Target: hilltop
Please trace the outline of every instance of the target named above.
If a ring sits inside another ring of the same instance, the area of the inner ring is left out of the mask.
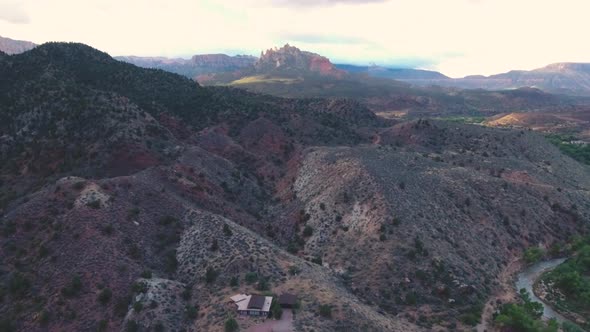
[[[117,61],[107,54],[82,44],[47,43],[25,53],[0,58],[0,154],[5,163],[0,170],[0,286],[0,327],[21,331],[60,330],[119,330],[132,326],[142,330],[222,331],[225,320],[234,313],[228,297],[239,292],[295,292],[302,301],[294,322],[296,331],[467,331],[481,319],[483,305],[497,306],[496,294],[511,290],[504,277],[527,247],[559,244],[590,229],[590,178],[587,167],[562,154],[541,136],[526,130],[513,130],[420,119],[405,122],[378,117],[360,101],[334,98],[279,98],[228,87],[204,87],[186,77]],[[494,97],[523,102],[532,97],[543,106],[554,98],[536,90],[520,90]],[[295,57],[289,66],[312,63]],[[239,320],[242,329],[255,323],[251,320]],[[479,91],[481,104],[491,96]],[[275,61],[278,55],[271,53],[267,61]]]

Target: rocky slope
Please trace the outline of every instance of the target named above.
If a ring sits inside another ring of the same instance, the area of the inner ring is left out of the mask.
[[[239,89],[202,87],[184,77],[122,63],[83,44],[51,44],[0,60],[0,145],[3,163],[0,173],[2,212],[0,227],[0,328],[10,331],[76,330],[81,331],[134,329],[153,330],[222,331],[225,318],[235,314],[228,297],[238,292],[296,292],[302,301],[294,323],[297,331],[373,331],[470,330],[469,325],[479,318],[481,306],[498,290],[498,279],[509,261],[521,255],[524,248],[538,244],[547,246],[589,230],[590,178],[588,168],[560,154],[558,150],[533,132],[497,129],[421,120],[399,123],[378,118],[358,101],[334,99],[285,99],[249,93]],[[320,306],[331,306],[331,316],[320,315]],[[255,323],[251,320],[238,320],[243,329]]]
[[[0,36],[0,51],[10,55],[22,53],[31,49],[37,46],[37,45],[31,42],[27,41],[15,40],[8,38]]]

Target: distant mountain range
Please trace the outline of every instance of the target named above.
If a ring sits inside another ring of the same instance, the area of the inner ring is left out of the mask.
[[[516,70],[491,76],[473,75],[454,79],[436,71],[408,68],[390,68],[382,66],[364,66],[345,64],[332,64],[328,58],[317,54],[300,50],[294,46],[286,45],[281,48],[274,48],[262,53],[260,57],[245,55],[230,56],[223,54],[209,54],[195,55],[189,59],[179,58],[124,56],[114,57],[118,60],[134,64],[141,67],[160,69],[182,75],[204,84],[228,84],[232,82],[244,83],[243,78],[247,77],[265,75],[269,77],[278,76],[284,78],[293,78],[297,79],[310,74],[337,79],[347,79],[360,76],[396,80],[416,86],[436,86],[469,89],[503,90],[527,87],[539,89],[549,93],[565,94],[577,96],[590,96],[590,63],[556,63],[532,71]],[[10,55],[24,52],[35,47],[35,43],[0,37],[0,51]]]
[[[268,75],[287,74],[294,76],[312,73],[337,78],[346,78],[349,74],[377,78],[392,79],[418,86],[428,86],[432,85],[465,89],[501,90],[528,87],[541,89],[545,92],[581,96],[590,96],[590,63],[558,63],[530,71],[517,70],[490,76],[472,75],[461,78],[451,78],[437,71],[408,68],[390,68],[382,66],[364,66],[345,64],[332,64],[327,58],[317,54],[300,50],[293,46],[285,45],[285,47],[269,49],[258,58],[251,56],[229,56],[221,54],[207,55],[197,55],[190,59],[148,58],[136,57],[117,57],[117,59],[148,68],[157,68],[177,73],[206,84],[217,83],[228,83],[249,75],[262,74]]]
[[[8,38],[0,36],[0,51],[10,55],[22,53],[31,49],[37,46],[36,44],[28,41],[15,40]]]
[[[470,89],[483,89],[494,90],[511,89],[523,87],[534,87],[552,93],[558,93],[576,95],[590,96],[590,63],[555,63],[541,68],[529,71],[519,70],[515,70],[500,74],[488,76],[481,76],[475,75],[457,79],[441,78],[427,78],[403,79],[411,84],[420,85],[432,85],[447,86]]]
[[[235,71],[252,65],[257,61],[256,57],[246,55],[230,56],[223,54],[205,54],[201,55],[196,55],[189,59],[177,58],[153,57],[121,56],[115,58],[118,60],[134,64],[140,67],[160,69],[182,75],[195,80],[204,79],[207,74]]]

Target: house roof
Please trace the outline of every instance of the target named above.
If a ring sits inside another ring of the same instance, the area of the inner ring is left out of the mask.
[[[265,297],[260,295],[252,295],[248,304],[248,309],[256,309],[260,310],[264,307],[265,301]]]
[[[237,305],[239,311],[243,311],[252,310],[268,312],[270,309],[272,302],[273,297],[266,297],[259,295],[254,295],[238,294],[231,297],[232,301]],[[254,302],[251,300],[254,299]]]
[[[296,295],[288,293],[284,293],[280,295],[278,300],[280,305],[295,305],[297,301],[297,299]]]

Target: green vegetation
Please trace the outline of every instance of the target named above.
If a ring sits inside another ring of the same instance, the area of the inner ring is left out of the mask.
[[[232,232],[230,228],[227,224],[224,224],[223,227],[223,231],[224,235],[230,237],[228,236],[232,236]]]
[[[73,297],[77,295],[80,291],[82,287],[82,283],[80,278],[81,277],[77,275],[75,276],[74,276],[69,284],[63,288],[62,287],[61,293],[66,297]]]
[[[558,325],[555,320],[551,320],[545,324],[542,320],[543,306],[541,303],[531,301],[530,296],[525,289],[521,289],[520,294],[522,303],[517,304],[515,303],[504,304],[501,308],[499,314],[495,317],[494,322],[502,328],[511,330],[527,332],[554,332],[558,331]]]
[[[106,289],[101,290],[98,296],[98,300],[101,304],[105,305],[111,300],[112,296],[112,291],[108,288],[104,288]]]
[[[553,270],[543,275],[541,280],[548,285],[554,285],[554,289],[550,289],[548,299],[556,309],[562,312],[575,312],[579,314],[583,317],[590,317],[590,244],[585,244],[578,248],[575,242],[573,248],[577,249],[576,254]],[[585,327],[590,327],[590,322]],[[565,295],[565,298],[561,297],[561,294]],[[590,238],[585,240],[590,242]]]
[[[332,306],[327,304],[323,304],[319,306],[319,315],[325,318],[331,318],[332,316]]]
[[[8,292],[17,298],[24,296],[29,290],[31,286],[30,281],[22,273],[16,272],[9,277],[8,283]]]
[[[482,313],[485,305],[479,304],[470,307],[468,311],[464,313],[460,316],[460,320],[465,324],[467,325],[474,326],[478,324],[480,322]]]
[[[282,308],[279,303],[278,300],[279,299],[275,296],[273,299],[270,310],[271,311],[271,315],[274,319],[278,320],[281,319],[283,312]]]
[[[211,284],[209,283],[213,283],[216,279],[218,275],[218,272],[214,269],[212,267],[208,267],[206,271],[205,278],[206,283]]]
[[[143,305],[142,303],[138,301],[133,304],[133,308],[136,313],[142,312],[140,311],[143,309]]]
[[[585,164],[590,165],[590,144],[581,144],[571,143],[578,140],[577,138],[571,135],[566,135],[553,134],[545,136],[551,143],[555,145],[565,154],[580,162]]]
[[[267,278],[265,277],[260,277],[256,288],[260,291],[265,291],[270,289],[270,286]]]
[[[543,252],[540,247],[530,247],[532,248],[527,248],[524,253],[524,257],[525,261],[529,264],[533,264],[537,262],[542,258],[544,253]]]
[[[139,331],[139,324],[136,322],[132,320],[129,320],[126,325],[125,327],[125,331],[128,332],[134,332]]]
[[[224,331],[227,332],[235,332],[239,330],[239,327],[237,322],[232,316],[225,321],[224,327]]]
[[[306,225],[303,231],[303,236],[306,237],[310,237],[313,233],[313,228],[311,226],[307,225]]]
[[[185,313],[186,317],[190,320],[193,320],[197,318],[198,314],[198,308],[195,306],[191,305],[187,305],[185,308]]]
[[[258,274],[255,272],[247,272],[245,276],[245,282],[248,284],[252,284],[258,280]]]

